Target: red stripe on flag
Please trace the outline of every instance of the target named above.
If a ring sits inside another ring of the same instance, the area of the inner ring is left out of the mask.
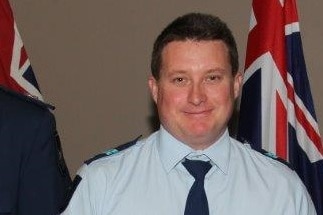
[[[269,51],[271,52],[279,70],[280,71],[286,71],[284,64],[285,57],[281,53],[285,53],[284,34],[284,21],[282,18],[283,9],[279,1],[268,1],[264,2],[260,1],[253,1],[253,10],[255,14],[255,18],[257,23],[255,27],[249,32],[247,48],[248,52],[246,56],[245,68],[247,69],[258,57]]]
[[[311,124],[306,118],[306,117],[303,111],[298,105],[295,100],[295,94],[294,89],[292,85],[288,83],[287,86],[288,93],[288,97],[292,102],[294,105],[295,114],[298,121],[301,124],[310,140],[312,141],[320,153],[323,155],[323,146],[321,141],[320,134],[317,133]]]
[[[0,85],[10,88],[18,92],[23,93],[26,91],[11,77],[11,63],[13,54],[13,48],[15,35],[14,26],[14,19],[12,11],[9,2],[6,0],[1,0],[0,3],[0,45]]]
[[[21,53],[20,57],[22,58],[20,58],[19,67],[20,68],[23,66],[28,58],[26,51],[24,47],[24,45],[21,49],[21,51],[20,55]]]
[[[295,1],[285,1],[285,7],[284,5],[285,13],[284,11],[285,17],[285,23],[286,25],[289,24],[296,22],[298,22],[298,17],[296,3]]]
[[[276,90],[276,154],[280,157],[286,160],[287,160],[287,115],[287,111],[282,100],[281,99],[278,92]]]

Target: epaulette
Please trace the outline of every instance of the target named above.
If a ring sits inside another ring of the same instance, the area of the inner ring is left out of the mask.
[[[115,148],[110,149],[105,152],[99,154],[85,161],[84,163],[88,165],[94,161],[99,159],[105,157],[115,154],[128,148],[136,144],[136,142],[140,139],[142,135],[140,135],[135,139],[130,141]]]
[[[278,161],[283,164],[290,168],[290,169],[294,170],[293,166],[287,161],[279,157],[275,154],[271,152],[269,152],[261,148],[255,147],[254,148],[254,144],[250,144],[250,142],[245,139],[243,139],[243,144],[264,155],[265,156],[277,161]]]
[[[294,169],[291,164],[287,161],[279,157],[275,154],[271,152],[269,152],[263,149],[253,149],[259,152],[267,157],[268,157],[275,160],[280,162],[281,163],[282,163],[287,166],[291,169],[294,170]]]
[[[53,105],[46,103],[36,98],[29,94],[23,94],[12,90],[4,87],[2,86],[0,86],[0,90],[9,95],[19,99],[23,101],[25,101],[36,105],[40,107],[52,110],[56,109],[55,108]]]

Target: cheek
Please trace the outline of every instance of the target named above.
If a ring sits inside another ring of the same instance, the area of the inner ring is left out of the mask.
[[[159,95],[158,98],[160,99],[159,102],[161,105],[170,107],[171,106],[177,106],[184,102],[187,94],[184,90],[181,90],[169,88],[162,89],[164,90],[159,91]]]
[[[217,89],[213,89],[213,90],[208,92],[208,95],[210,99],[211,100],[219,105],[224,104],[232,103],[234,99],[234,91],[232,87],[224,86],[220,87],[215,88]]]

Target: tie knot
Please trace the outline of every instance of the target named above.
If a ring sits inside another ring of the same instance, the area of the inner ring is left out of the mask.
[[[209,170],[210,170],[212,166],[209,162],[198,160],[191,160],[185,159],[185,160],[183,163],[184,166],[188,171],[195,179],[196,180],[202,180],[204,181],[205,176]]]

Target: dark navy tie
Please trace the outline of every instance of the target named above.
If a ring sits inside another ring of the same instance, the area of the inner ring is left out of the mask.
[[[195,179],[195,181],[192,186],[190,190],[187,198],[185,210],[184,215],[209,215],[209,212],[208,203],[204,187],[204,182],[205,176],[210,169],[211,169],[212,165],[208,162],[197,160],[190,160],[186,159],[183,163],[184,166],[188,171]]]

